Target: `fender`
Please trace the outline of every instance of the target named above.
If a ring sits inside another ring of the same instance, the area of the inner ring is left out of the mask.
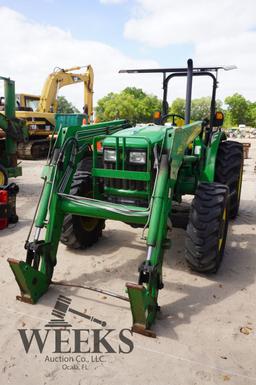
[[[214,181],[215,173],[215,167],[217,156],[219,146],[221,141],[226,140],[226,136],[225,133],[220,131],[213,134],[210,146],[207,148],[205,166],[200,179],[202,181],[208,182],[212,182]]]

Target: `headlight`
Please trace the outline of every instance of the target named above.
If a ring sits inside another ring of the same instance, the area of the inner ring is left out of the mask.
[[[105,149],[104,152],[104,161],[111,162],[115,162],[116,160],[116,151],[114,150],[109,150]]]
[[[143,164],[147,163],[146,162],[146,152],[130,152],[129,157],[129,159],[130,163]]]

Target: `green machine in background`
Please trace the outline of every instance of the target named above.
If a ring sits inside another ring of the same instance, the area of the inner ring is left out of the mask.
[[[59,240],[70,248],[86,248],[99,240],[107,219],[121,221],[141,230],[145,241],[144,261],[139,266],[138,282],[134,283],[126,283],[127,297],[130,303],[133,321],[133,331],[154,337],[154,332],[150,329],[155,320],[158,309],[158,294],[163,285],[162,265],[164,256],[171,259],[170,242],[167,231],[176,225],[175,218],[184,194],[194,195],[186,225],[185,258],[191,268],[201,273],[217,272],[224,252],[229,217],[234,219],[238,213],[243,169],[243,149],[240,143],[226,140],[225,134],[221,129],[223,114],[215,111],[215,99],[217,84],[216,74],[222,67],[194,68],[190,58],[187,67],[146,70],[130,70],[122,72],[143,73],[163,73],[163,111],[156,124],[142,127],[131,127],[127,121],[120,120],[84,126],[68,126],[60,129],[54,147],[51,159],[44,168],[42,176],[44,184],[38,208],[33,225],[34,237],[30,240],[30,232],[25,245],[27,252],[26,261],[12,259],[8,260],[21,291],[20,300],[35,304],[53,282],[53,276]],[[208,119],[190,123],[192,80],[198,76],[209,76],[213,82],[211,108]],[[187,77],[186,110],[182,127],[175,125],[177,116],[168,114],[167,94],[169,81],[174,77]],[[102,292],[123,299],[124,297],[111,292],[83,285],[88,289]],[[173,123],[166,123],[170,117]]]
[[[3,80],[4,84],[4,103],[1,102],[0,107],[1,111],[0,116],[0,185],[7,185],[9,177],[16,177],[21,175],[22,173],[21,167],[17,164],[17,143],[21,142],[25,142],[28,138],[27,130],[22,121],[15,118],[15,107],[16,103],[15,92],[15,82],[6,77],[0,77],[0,80]]]

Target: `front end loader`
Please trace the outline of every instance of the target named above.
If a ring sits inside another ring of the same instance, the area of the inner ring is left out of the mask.
[[[33,226],[34,238],[30,240],[30,232],[25,245],[27,252],[26,261],[8,260],[22,294],[16,298],[26,302],[36,303],[54,282],[53,276],[58,246],[60,241],[70,248],[86,248],[99,240],[107,219],[121,221],[142,231],[145,241],[144,261],[139,266],[138,282],[125,284],[133,319],[133,331],[150,336],[156,336],[151,329],[159,309],[158,300],[158,292],[164,287],[162,270],[164,251],[170,247],[169,230],[175,225],[174,208],[181,203],[183,194],[194,195],[186,225],[187,230],[185,252],[185,257],[191,269],[204,273],[212,273],[218,271],[224,252],[229,218],[234,218],[238,212],[240,197],[243,166],[243,154],[242,145],[226,140],[225,134],[221,129],[223,114],[215,111],[215,99],[217,83],[216,74],[221,67],[203,68],[194,68],[190,58],[187,67],[150,70],[129,70],[124,72],[158,72],[163,74],[163,111],[158,123],[141,127],[132,127],[127,121],[119,120],[86,126],[71,126],[63,128],[59,131],[51,159],[43,170],[44,186]],[[210,119],[190,123],[192,82],[195,76],[209,76],[213,82]],[[176,76],[187,77],[186,110],[182,127],[175,125],[176,115],[171,115],[173,122],[168,125],[167,90],[169,81]]]

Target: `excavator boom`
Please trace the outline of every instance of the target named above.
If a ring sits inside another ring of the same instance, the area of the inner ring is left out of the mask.
[[[86,72],[82,73],[75,73],[71,71],[79,70],[83,67],[75,67],[68,69],[59,69],[50,74],[47,79],[44,85],[41,95],[37,110],[37,112],[42,113],[48,113],[57,112],[57,94],[59,89],[65,86],[69,85],[84,82],[84,111],[90,116],[93,112],[93,71],[92,67],[88,64]]]

